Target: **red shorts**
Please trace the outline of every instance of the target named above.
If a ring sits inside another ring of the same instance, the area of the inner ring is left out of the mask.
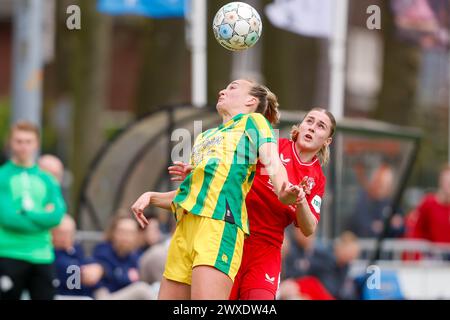
[[[279,285],[281,265],[281,248],[268,244],[256,244],[245,241],[243,255],[241,265],[235,280],[230,296],[230,300],[239,300],[246,296],[246,291],[253,289],[261,289],[270,291],[275,299]]]

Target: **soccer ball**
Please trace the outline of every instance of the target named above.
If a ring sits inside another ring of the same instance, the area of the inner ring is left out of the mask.
[[[216,40],[225,48],[232,51],[238,51],[247,49],[253,46],[260,38],[262,31],[262,24],[261,19],[257,11],[251,6],[242,2],[231,2],[219,9],[214,18],[213,23],[213,29]]]

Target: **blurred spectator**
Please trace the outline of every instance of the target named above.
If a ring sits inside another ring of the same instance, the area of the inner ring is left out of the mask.
[[[312,263],[315,264],[312,260],[316,260],[319,264],[323,257],[327,258],[329,255],[328,248],[316,243],[314,234],[308,237],[304,236],[300,229],[295,227],[288,227],[288,235],[283,244],[282,254],[284,255],[282,271],[282,278],[297,278],[308,275]]]
[[[142,256],[139,261],[139,270],[140,280],[145,282],[151,285],[152,290],[155,296],[159,295],[158,294],[160,285],[162,278],[167,257],[167,253],[169,248],[171,237],[167,237],[164,241],[157,244],[148,249]]]
[[[56,277],[55,285],[57,289],[57,294],[64,296],[91,296],[93,288],[87,285],[86,281],[82,282],[85,278],[81,277],[81,279],[73,279],[77,271],[74,267],[78,268],[78,274],[84,264],[88,263],[81,245],[75,243],[75,239],[76,225],[74,220],[70,216],[66,214],[59,225],[52,230],[53,243],[55,250],[55,259]]]
[[[69,191],[67,187],[67,183],[64,183],[65,173],[65,169],[63,164],[61,160],[57,157],[53,155],[49,154],[43,154],[38,159],[38,164],[40,168],[50,174],[59,182],[61,189],[62,194],[67,203],[69,196]]]
[[[336,300],[328,291],[323,285],[316,277],[308,276],[303,277],[294,279],[287,279],[281,282],[279,292],[279,299],[282,300]]]
[[[377,237],[383,230],[383,226],[384,216],[389,208],[393,194],[394,178],[393,170],[389,164],[383,163],[373,172],[369,181],[366,176],[364,167],[360,165],[356,165],[355,169],[358,180],[362,188],[358,196],[356,205],[353,213],[350,218],[348,229],[359,237]],[[387,235],[389,237],[400,237],[403,233],[403,220],[401,215],[397,213],[391,218],[390,229]]]
[[[31,299],[53,299],[55,291],[52,282],[54,278],[54,250],[51,242],[50,229],[59,224],[66,209],[59,186],[55,179],[37,166],[34,159],[39,148],[39,129],[33,124],[26,122],[18,122],[11,129],[9,139],[9,146],[11,153],[11,160],[0,168],[0,295],[2,299],[20,299],[23,291],[28,290]]]
[[[433,194],[429,194],[425,196],[415,211],[415,225],[411,227],[411,231],[410,235],[414,238],[422,238],[433,242],[450,243],[450,165],[446,165],[441,171],[439,177],[439,184],[437,192]]]
[[[161,231],[160,226],[160,222],[156,215],[146,215],[147,219],[149,222],[145,229],[141,230],[140,235],[139,255],[143,254],[148,249],[164,240],[165,236]]]
[[[357,292],[353,281],[348,274],[351,263],[359,256],[359,247],[356,236],[351,232],[347,231],[342,233],[340,237],[336,240],[331,250],[324,247],[314,245],[313,239],[303,236],[300,230],[296,229],[294,232],[296,240],[296,244],[290,244],[291,248],[297,248],[287,254],[285,262],[285,275],[288,279],[280,284],[280,297],[286,299],[318,299],[322,300],[335,299],[352,299],[356,298]],[[295,253],[296,257],[292,259],[292,253]],[[295,268],[288,268],[289,264]]]
[[[335,298],[340,299],[355,299],[357,293],[352,279],[349,278],[349,270],[352,262],[359,257],[360,249],[357,238],[351,231],[344,231],[336,240],[333,247],[333,253],[329,259],[323,259],[322,263],[312,265],[309,274],[318,278]]]
[[[38,160],[38,164],[40,168],[50,174],[61,184],[63,179],[64,172],[64,168],[63,164],[60,159],[53,155],[47,154],[43,154],[45,155],[40,156]]]
[[[173,225],[172,231],[171,235],[162,238],[163,240],[158,243],[153,245],[144,252],[139,261],[139,269],[140,279],[145,282],[152,285],[152,288],[157,295],[164,270],[168,249],[170,244],[171,236],[175,230],[175,225]],[[150,227],[150,223],[148,227],[146,228]]]
[[[97,245],[94,249],[93,256],[96,263],[84,266],[82,272],[82,277],[90,277],[89,281],[92,285],[96,280],[100,280],[99,288],[94,293],[95,299],[155,299],[156,297],[148,284],[139,280],[138,263],[139,256],[138,252],[139,232],[137,223],[130,215],[117,215],[112,221],[106,235],[106,241]]]

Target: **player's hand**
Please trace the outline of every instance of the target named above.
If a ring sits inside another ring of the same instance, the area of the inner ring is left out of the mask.
[[[171,181],[183,181],[186,177],[192,170],[193,169],[191,165],[183,162],[175,161],[173,165],[169,167],[168,166],[169,175],[171,175]]]
[[[286,188],[286,184],[283,184],[282,189],[278,197],[280,201],[284,204],[288,205],[293,204],[297,204],[299,194],[301,190],[301,188],[297,185],[291,185],[287,187]]]
[[[302,180],[299,185],[304,191],[306,195],[309,195],[311,193],[311,189],[308,183],[309,176],[308,178],[308,176],[304,176]]]
[[[133,213],[135,218],[141,227],[141,228],[145,228],[149,223],[147,219],[144,214],[144,210],[150,205],[150,201],[152,196],[152,192],[146,192],[140,196],[132,206],[131,209]]]

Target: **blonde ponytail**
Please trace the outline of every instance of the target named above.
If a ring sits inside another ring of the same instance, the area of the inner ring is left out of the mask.
[[[279,105],[277,97],[272,91],[265,86],[249,80],[253,84],[249,94],[257,98],[258,98],[259,102],[257,107],[256,112],[263,114],[269,122],[273,125],[277,124],[280,118],[280,114],[278,109]]]
[[[276,95],[267,88],[267,105],[266,109],[263,114],[268,120],[271,124],[277,124],[279,121],[280,117],[280,113],[278,109],[279,105]]]

